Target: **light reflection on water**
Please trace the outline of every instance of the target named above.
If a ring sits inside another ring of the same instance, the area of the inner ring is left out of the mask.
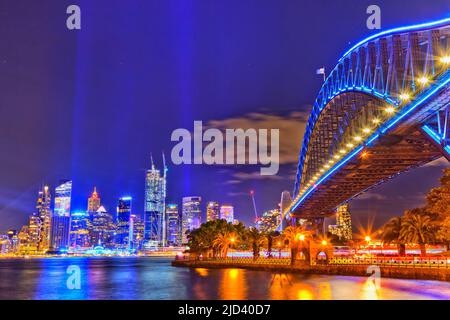
[[[298,299],[302,300],[323,299],[450,299],[450,283],[443,282],[390,279],[382,279],[379,289],[369,277],[354,277],[315,275],[285,274],[237,269],[176,268],[170,266],[170,258],[155,258],[115,257],[113,258],[63,258],[0,260],[0,299],[203,299]],[[79,265],[81,272],[81,290],[68,290],[66,282],[69,275],[65,272],[70,265]]]

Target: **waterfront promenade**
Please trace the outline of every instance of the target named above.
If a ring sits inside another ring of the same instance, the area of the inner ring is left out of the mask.
[[[178,257],[172,262],[172,266],[177,267],[202,268],[236,268],[283,273],[315,274],[328,275],[359,276],[369,276],[373,271],[373,266],[379,267],[381,277],[389,278],[427,280],[450,281],[450,262],[445,258],[435,258],[437,257],[423,258],[412,257],[404,258],[369,258],[363,259],[341,258],[335,258],[331,259],[325,263],[319,263],[307,264],[302,261],[298,261],[292,266],[289,258],[259,258],[255,260],[251,258],[190,259],[186,257],[181,259]]]

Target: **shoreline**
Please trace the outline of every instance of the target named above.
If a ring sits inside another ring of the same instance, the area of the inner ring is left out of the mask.
[[[227,263],[212,261],[199,261],[175,260],[170,263],[174,267],[201,268],[219,269],[230,268],[236,268],[257,271],[261,271],[281,273],[292,273],[305,274],[328,275],[353,276],[359,276],[368,277],[371,273],[366,272],[369,265],[317,265],[313,266],[301,265],[292,266],[288,265],[260,264],[233,263],[228,261]],[[450,269],[440,268],[427,268],[393,267],[379,266],[380,270],[380,276],[385,278],[402,279],[443,281],[450,282]]]

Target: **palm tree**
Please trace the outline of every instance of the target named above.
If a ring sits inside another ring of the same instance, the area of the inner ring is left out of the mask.
[[[307,262],[309,259],[309,242],[311,233],[301,226],[288,226],[283,232],[283,237],[288,244],[291,250],[291,265],[294,265],[297,256],[301,245],[301,250],[305,257]]]
[[[257,229],[253,227],[252,227],[248,229],[247,234],[247,238],[252,247],[253,255],[253,259],[256,260],[260,255],[260,251],[261,247],[265,242],[265,235]]]
[[[269,231],[267,234],[267,239],[268,257],[272,257],[272,251],[274,238],[278,237],[280,234],[280,232],[276,231]]]
[[[405,243],[400,240],[400,237],[403,217],[394,217],[389,220],[382,228],[382,241],[387,244],[396,243],[399,256],[404,256],[406,252]]]
[[[227,258],[228,251],[232,244],[236,242],[237,240],[237,236],[235,232],[225,231],[219,233],[216,237],[213,242],[213,247],[217,248],[223,258]]]
[[[422,214],[414,213],[407,213],[403,219],[401,225],[400,240],[405,243],[415,243],[419,244],[421,252],[421,256],[426,256],[426,244],[434,241],[435,237],[435,231],[430,217],[426,215]]]

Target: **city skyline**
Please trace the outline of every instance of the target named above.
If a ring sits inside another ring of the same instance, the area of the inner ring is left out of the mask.
[[[256,168],[249,166],[172,166],[169,175],[178,178],[177,182],[168,185],[168,192],[176,201],[186,195],[201,194],[205,200],[220,198],[222,203],[233,203],[242,220],[248,224],[254,219],[253,204],[247,192],[254,189],[259,214],[273,208],[283,190],[292,191],[302,133],[311,104],[322,83],[322,76],[315,77],[315,70],[323,65],[328,71],[341,54],[353,43],[371,33],[365,26],[365,4],[352,4],[353,9],[350,13],[331,1],[328,5],[310,4],[306,8],[296,3],[279,5],[276,10],[281,16],[272,16],[274,5],[262,4],[255,13],[252,5],[240,4],[234,9],[222,8],[221,14],[224,18],[216,19],[217,6],[213,4],[203,7],[193,4],[184,6],[189,13],[183,14],[183,10],[172,12],[167,4],[157,9],[150,4],[143,4],[142,12],[131,21],[121,17],[122,9],[118,3],[105,8],[92,4],[85,16],[86,28],[78,34],[54,27],[59,24],[58,12],[65,12],[65,6],[59,4],[55,6],[31,4],[25,9],[11,2],[4,14],[5,35],[0,58],[5,74],[18,75],[1,79],[6,93],[1,97],[2,111],[2,136],[6,136],[4,157],[0,158],[0,229],[4,230],[26,224],[37,192],[45,181],[54,187],[62,176],[74,181],[72,206],[75,211],[85,210],[85,198],[96,185],[105,197],[105,204],[111,212],[117,198],[130,193],[139,205],[136,209],[142,214],[143,207],[142,176],[147,171],[149,154],[171,149],[170,134],[176,128],[191,128],[194,119],[219,126],[268,127],[288,127],[281,134],[281,141],[295,141],[295,145],[282,146],[280,175],[265,180],[255,174]],[[436,184],[444,164],[429,166],[407,173],[398,179],[364,194],[349,205],[355,218],[365,224],[367,214],[377,215],[376,223],[401,213],[410,206],[423,204],[425,191]],[[425,9],[420,1],[413,1],[406,7],[399,3],[383,3],[383,29],[440,18],[448,8],[447,1],[438,1]],[[318,46],[325,36],[330,48],[310,54],[295,35],[312,27],[323,37],[309,39],[311,46]],[[104,49],[117,45],[123,48],[133,47],[136,42],[141,43],[142,56],[125,50],[112,51]],[[139,28],[149,19],[161,26],[166,36],[154,34],[149,28]],[[107,29],[96,20],[99,14],[107,15],[110,21],[122,21],[118,25],[112,24]],[[321,12],[325,18],[319,24],[307,12]],[[37,13],[26,20],[14,19],[28,10]],[[59,70],[65,70],[64,82],[59,80]],[[200,18],[193,23],[189,18],[191,12]],[[160,51],[152,50],[152,43],[160,43]],[[60,39],[56,49],[51,39]],[[52,18],[43,20],[38,17],[47,15]],[[419,185],[410,182],[416,180],[424,181]],[[88,69],[89,65],[96,65],[95,71]],[[67,67],[67,59],[74,63]],[[134,10],[132,5],[125,10]],[[152,40],[143,43],[143,38]]]

